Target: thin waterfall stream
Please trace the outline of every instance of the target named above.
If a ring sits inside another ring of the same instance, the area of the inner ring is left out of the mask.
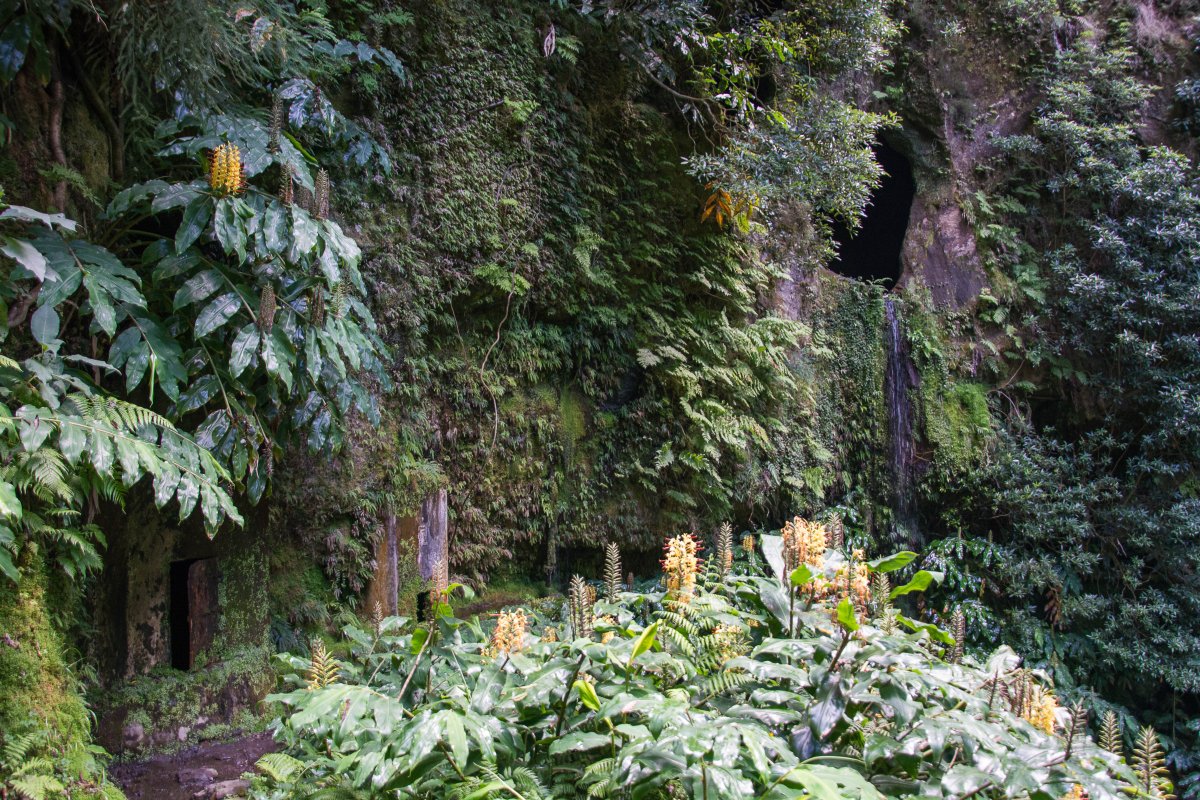
[[[912,394],[919,386],[919,376],[912,361],[902,326],[901,313],[893,297],[884,300],[886,320],[886,364],[884,389],[888,415],[889,451],[889,464],[892,481],[892,507],[894,515],[894,537],[898,540],[910,541],[915,538],[915,509],[912,488],[912,477],[915,458],[915,424]]]

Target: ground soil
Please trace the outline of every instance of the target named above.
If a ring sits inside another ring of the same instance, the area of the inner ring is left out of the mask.
[[[156,755],[144,760],[115,764],[110,769],[110,778],[121,787],[129,800],[189,800],[206,787],[196,783],[184,783],[181,779],[209,767],[217,773],[213,783],[240,778],[243,772],[252,771],[254,763],[264,754],[279,749],[269,733],[260,733],[225,742],[207,742],[187,748],[171,755]]]

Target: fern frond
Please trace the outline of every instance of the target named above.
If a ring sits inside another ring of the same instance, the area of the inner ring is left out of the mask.
[[[674,627],[668,626],[660,627],[660,635],[664,636],[677,651],[688,657],[694,657],[696,653],[696,648],[689,640],[687,635]]]
[[[12,779],[9,785],[16,796],[22,800],[45,800],[55,794],[65,791],[64,785],[53,776],[44,774],[24,776]]]
[[[285,753],[268,753],[258,760],[255,766],[262,772],[277,782],[286,782],[304,768],[305,763]]]
[[[727,670],[709,676],[701,680],[697,686],[702,697],[712,697],[726,694],[734,690],[753,682],[755,677],[749,673],[738,670]]]
[[[15,765],[25,761],[34,748],[43,742],[43,737],[37,730],[10,736],[5,743],[4,754],[4,761],[10,768],[15,769]]]

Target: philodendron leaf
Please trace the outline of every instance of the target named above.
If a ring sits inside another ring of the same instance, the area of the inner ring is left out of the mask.
[[[635,641],[633,649],[626,668],[631,667],[633,662],[637,657],[650,649],[654,644],[660,622],[656,621],[642,631],[642,632]]]
[[[584,706],[593,711],[599,711],[600,707],[600,702],[594,688],[591,683],[583,680],[576,680],[572,687],[577,691]]]
[[[850,632],[858,631],[860,625],[856,616],[854,606],[852,602],[849,598],[843,598],[840,602],[837,608],[837,621],[844,629]]]
[[[807,564],[802,564],[790,573],[789,580],[792,587],[799,587],[807,584],[816,576]]]
[[[933,583],[941,581],[944,573],[922,570],[917,572],[909,582],[892,590],[889,595],[889,599],[891,599],[914,592],[924,591]]]
[[[889,573],[900,569],[906,566],[917,558],[917,553],[910,551],[901,551],[894,554],[867,562],[867,565],[872,572],[883,573]]]

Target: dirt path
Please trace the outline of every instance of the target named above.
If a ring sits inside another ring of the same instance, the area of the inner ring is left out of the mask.
[[[129,800],[191,800],[195,797],[219,799],[245,787],[236,783],[244,772],[252,770],[255,762],[264,754],[279,749],[269,733],[261,733],[226,742],[201,744],[187,748],[175,754],[154,756],[145,760],[114,765],[110,769],[110,778],[122,788]]]

